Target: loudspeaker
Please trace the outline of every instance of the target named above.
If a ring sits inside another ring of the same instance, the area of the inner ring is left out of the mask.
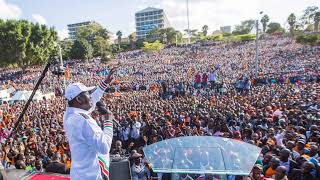
[[[123,161],[114,162],[110,162],[110,170],[109,168],[110,176],[110,180],[131,180],[131,171],[130,164],[128,160],[121,160]]]

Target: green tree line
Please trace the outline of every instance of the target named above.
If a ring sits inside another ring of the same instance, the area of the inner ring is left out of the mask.
[[[29,22],[25,20],[7,20],[5,21],[0,19],[0,66],[16,66],[20,67],[24,71],[28,67],[46,62],[55,52],[55,43],[58,39],[57,32],[52,28],[50,28],[44,25],[36,24]]]

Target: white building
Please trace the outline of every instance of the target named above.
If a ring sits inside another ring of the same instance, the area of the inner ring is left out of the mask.
[[[220,26],[220,31],[224,33],[231,33],[231,26],[222,26],[221,28]]]
[[[166,28],[170,27],[170,24],[163,10],[163,9],[149,7],[147,8],[137,12],[135,15],[136,29],[136,35],[137,39],[141,39],[146,37],[149,33],[152,30],[158,28],[163,29],[161,28]]]
[[[93,21],[85,21],[87,22],[83,22],[66,25],[68,26],[68,31],[69,37],[71,40],[75,40],[76,38],[76,32],[79,27],[87,26],[96,22]]]

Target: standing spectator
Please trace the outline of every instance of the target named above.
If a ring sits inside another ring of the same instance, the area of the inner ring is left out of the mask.
[[[306,180],[315,180],[319,179],[319,176],[315,176],[313,173],[315,170],[316,172],[315,166],[314,164],[308,161],[307,161],[303,163],[301,169],[297,169],[293,170],[293,174],[295,175],[291,178],[288,179]]]
[[[274,178],[276,180],[288,180],[286,173],[286,167],[284,166],[278,166],[275,173]]]
[[[208,76],[206,72],[205,71],[202,75],[202,88],[205,89],[207,88]]]
[[[52,158],[52,162],[50,162],[47,166],[45,170],[46,170],[46,172],[58,173],[63,174],[68,174],[70,173],[70,169],[67,169],[66,165],[62,163],[61,162],[61,155],[59,153],[55,153]]]
[[[198,89],[201,87],[201,76],[199,72],[197,72],[197,74],[195,76],[195,88]]]
[[[264,180],[264,177],[262,173],[262,166],[259,164],[255,164],[252,170],[252,171],[249,176],[244,178],[244,180]]]
[[[132,122],[130,133],[131,138],[136,146],[139,146],[141,138],[140,132],[141,124],[140,122],[135,120],[135,121]]]
[[[217,78],[216,71],[212,70],[214,71],[210,72],[209,76],[209,80],[211,89],[212,91],[215,87],[215,85]]]
[[[0,152],[0,179],[7,180],[5,168],[2,163],[4,159],[4,157],[5,157],[3,152],[1,150]]]
[[[270,162],[270,164],[265,166],[263,169],[264,174],[266,178],[271,178],[275,175],[277,167],[280,165],[280,160],[278,158],[274,157],[273,157]]]
[[[286,173],[288,176],[290,180],[292,176],[292,172],[294,168],[297,168],[297,163],[291,159],[289,159],[291,151],[287,149],[282,149],[280,152],[280,164],[281,166],[285,166],[286,168]]]
[[[141,160],[142,155],[136,152],[132,154],[133,166],[132,164],[131,170],[132,176],[132,180],[147,180],[149,178],[150,174],[150,173],[149,169],[151,168],[149,164],[142,165]]]
[[[117,154],[121,156],[125,156],[126,154],[126,150],[122,148],[122,142],[118,140],[117,142],[116,140],[115,147],[116,148],[112,149],[111,154]]]

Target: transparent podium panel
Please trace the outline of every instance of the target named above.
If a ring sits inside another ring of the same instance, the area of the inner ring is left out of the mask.
[[[154,172],[171,173],[204,174],[231,175],[248,175],[256,161],[260,153],[261,149],[253,145],[232,139],[209,136],[188,136],[165,140],[148,146],[144,148],[144,153],[152,165]]]

